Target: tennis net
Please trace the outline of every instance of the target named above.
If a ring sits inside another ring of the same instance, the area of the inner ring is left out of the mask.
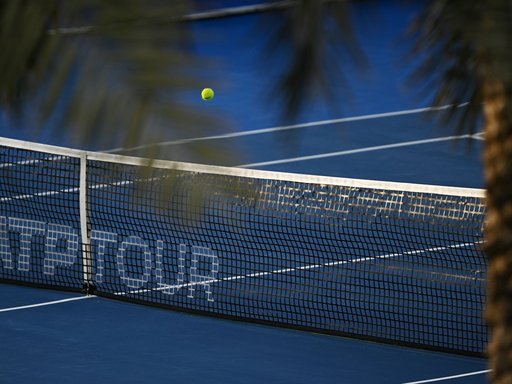
[[[97,295],[228,318],[471,355],[483,355],[487,341],[487,328],[483,319],[487,263],[481,250],[485,209],[483,190],[430,186],[279,173],[161,161],[74,150],[0,138],[0,277],[1,281],[70,290],[86,290]]]

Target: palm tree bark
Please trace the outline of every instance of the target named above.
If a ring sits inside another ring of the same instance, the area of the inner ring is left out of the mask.
[[[493,383],[512,383],[512,107],[512,95],[511,88],[506,86],[503,81],[490,80],[485,83],[483,91],[485,102],[484,111],[486,122],[486,138],[485,159],[488,213],[486,232],[486,252],[489,258],[488,308],[487,314],[492,333],[492,338],[489,348],[489,354]]]

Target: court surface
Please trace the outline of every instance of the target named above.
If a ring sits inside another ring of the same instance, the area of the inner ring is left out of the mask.
[[[38,382],[43,383],[91,382],[260,383],[485,383],[487,375],[486,360],[264,326],[186,314],[76,294],[0,284],[0,383]],[[401,40],[401,34],[416,10],[414,5],[391,1],[362,3],[356,10],[356,26],[360,32],[361,44],[371,63],[369,73],[362,74],[349,66],[347,71],[352,97],[328,107],[320,100],[313,100],[297,121],[282,123],[276,102],[263,96],[271,80],[256,63],[261,42],[250,33],[260,21],[257,15],[223,19],[193,24],[198,37],[197,50],[202,55],[219,55],[225,60],[210,73],[217,94],[213,101],[204,104],[197,95],[191,96],[190,103],[205,112],[220,116],[227,122],[226,128],[198,137],[172,133],[161,139],[162,157],[202,163],[206,160],[192,151],[195,145],[211,145],[236,155],[216,160],[217,164],[286,172],[479,188],[484,186],[481,158],[483,139],[481,134],[468,135],[455,132],[454,128],[434,121],[441,111],[431,111],[427,101],[421,99],[403,83],[413,64],[402,60],[408,45]],[[65,146],[67,141],[50,129],[40,135],[11,129],[4,121],[0,135]],[[214,1],[211,5],[234,6],[252,2]],[[217,36],[202,42],[200,36]],[[116,152],[115,148],[96,148]]]

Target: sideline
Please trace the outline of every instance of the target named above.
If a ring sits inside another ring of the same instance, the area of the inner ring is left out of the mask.
[[[13,311],[33,308],[52,305],[64,303],[74,301],[87,299],[96,297],[98,296],[93,295],[89,295],[87,296],[83,296],[64,299],[54,301],[46,302],[35,304],[28,305],[15,307],[0,309],[0,312],[8,312]]]

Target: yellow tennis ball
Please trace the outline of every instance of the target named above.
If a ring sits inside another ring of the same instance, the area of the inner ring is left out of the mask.
[[[201,93],[201,96],[203,100],[210,100],[214,98],[214,91],[210,88],[204,88]]]

